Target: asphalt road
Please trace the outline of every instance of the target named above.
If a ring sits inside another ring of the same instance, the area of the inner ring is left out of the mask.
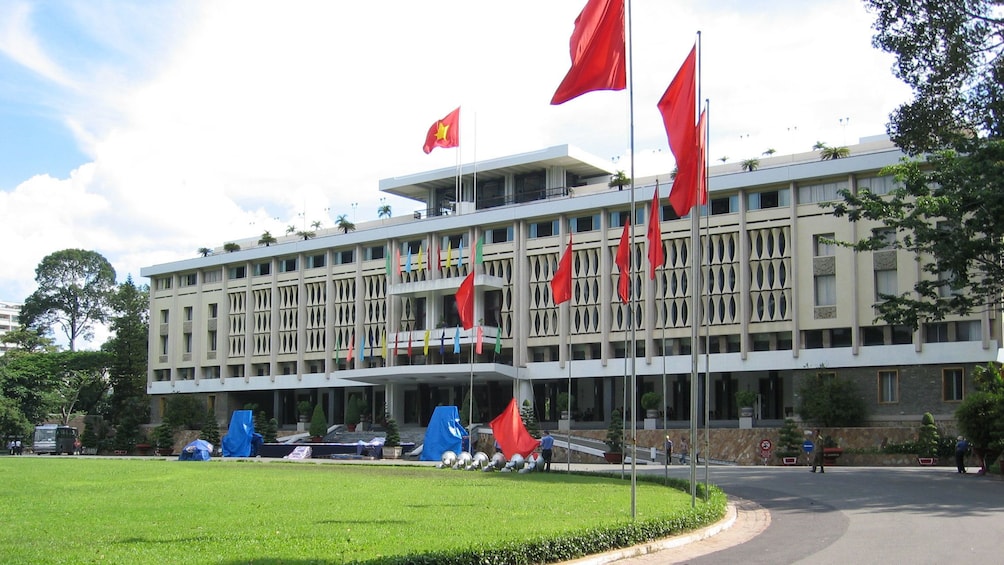
[[[775,565],[793,563],[834,564],[909,563],[913,564],[1004,563],[1004,480],[957,473],[954,467],[878,468],[830,467],[825,474],[811,473],[804,467],[711,467],[710,480],[731,495],[757,502],[770,513],[767,529],[747,541],[697,557],[682,548],[651,555],[645,563],[727,564],[732,563]],[[673,477],[689,476],[683,467],[670,467]],[[639,469],[639,473],[664,472],[660,469]],[[698,476],[703,481],[703,467]]]

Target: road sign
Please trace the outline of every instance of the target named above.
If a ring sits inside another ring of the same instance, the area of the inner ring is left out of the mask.
[[[770,455],[772,447],[772,443],[770,439],[765,439],[760,440],[759,444],[760,454],[761,458],[768,458]]]
[[[814,449],[814,445],[812,441],[810,440],[806,440],[803,444],[803,450],[807,453],[811,453]]]

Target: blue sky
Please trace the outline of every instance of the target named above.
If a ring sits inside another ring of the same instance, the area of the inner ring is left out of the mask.
[[[145,266],[195,256],[195,250],[270,232],[281,236],[287,225],[317,220],[330,227],[341,213],[360,223],[377,217],[379,179],[453,166],[455,150],[421,151],[426,128],[458,105],[462,107],[462,160],[486,159],[568,143],[605,158],[626,158],[629,149],[626,93],[592,93],[554,108],[547,103],[568,67],[568,37],[585,0],[513,0],[502,4],[448,0],[345,3],[315,0],[291,3],[254,0],[47,1],[0,0],[0,212],[6,225],[5,260],[0,263],[0,300],[21,301],[34,290],[34,268],[46,254],[74,246],[105,254],[122,279]],[[701,29],[703,94],[712,100],[710,159],[743,160],[773,147],[780,154],[806,151],[817,140],[840,146],[884,131],[888,114],[910,94],[891,74],[892,58],[870,47],[872,18],[858,0],[751,2],[633,0],[636,174],[671,171],[673,163],[656,104]],[[414,202],[389,197],[395,216],[419,208]]]

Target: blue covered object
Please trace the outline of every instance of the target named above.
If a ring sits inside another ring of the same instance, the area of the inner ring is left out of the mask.
[[[468,431],[461,425],[459,411],[456,406],[439,406],[436,407],[428,425],[425,436],[424,445],[420,457],[421,461],[439,461],[445,451],[460,453],[469,435]]]
[[[252,455],[252,442],[254,434],[253,415],[252,410],[238,410],[233,412],[228,432],[222,439],[222,455],[225,457],[247,457]]]
[[[211,458],[211,453],[213,448],[212,444],[200,439],[196,439],[184,447],[179,457],[179,461],[209,461]]]

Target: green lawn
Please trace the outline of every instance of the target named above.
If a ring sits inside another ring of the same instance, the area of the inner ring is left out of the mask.
[[[581,532],[594,528],[630,522],[630,482],[593,475],[486,473],[435,469],[431,467],[224,461],[184,462],[155,459],[100,459],[39,456],[0,457],[0,484],[4,485],[0,513],[0,561],[7,563],[326,563],[363,562],[385,556],[468,549]],[[637,488],[637,522],[665,518],[690,511],[690,494],[639,480]]]

